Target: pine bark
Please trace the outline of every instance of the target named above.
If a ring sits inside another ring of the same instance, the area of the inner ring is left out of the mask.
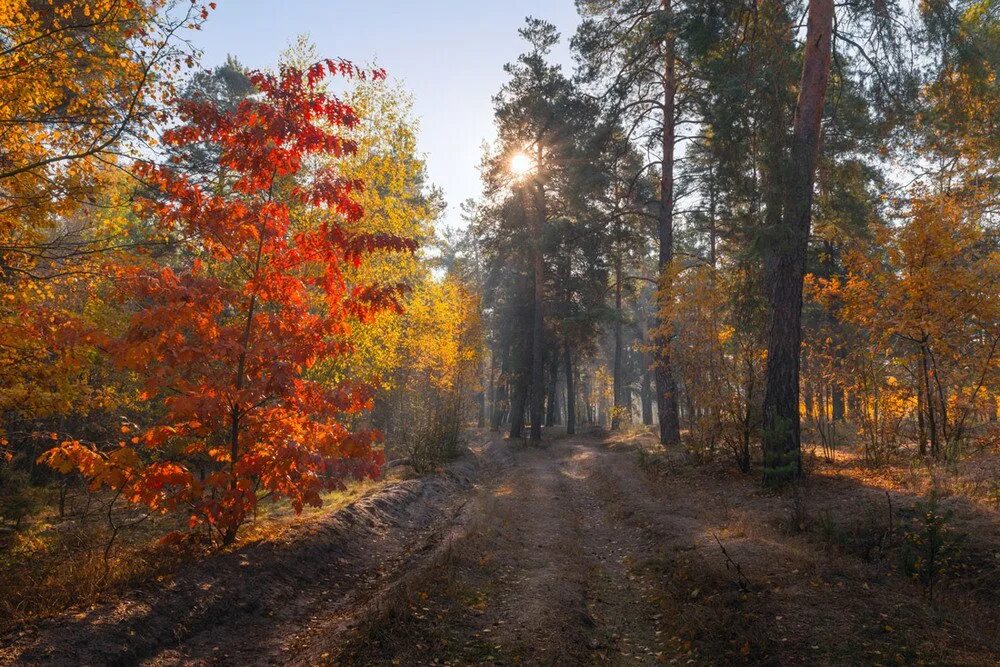
[[[530,408],[531,418],[530,439],[535,442],[540,442],[545,398],[544,385],[544,362],[543,355],[544,321],[544,273],[543,240],[546,217],[545,193],[540,174],[543,167],[543,155],[540,141],[536,150],[536,169],[540,172],[534,183],[534,195],[535,201],[533,221],[534,234],[533,251],[534,300],[532,332],[531,399]]]
[[[765,482],[772,484],[784,484],[801,476],[801,454],[799,400],[802,294],[810,228],[814,180],[820,141],[821,122],[830,70],[834,5],[833,0],[810,0],[803,68],[794,120],[790,156],[785,175],[785,195],[781,224],[771,240],[771,306],[763,422]]]
[[[550,351],[550,358],[548,384],[546,402],[545,426],[549,427],[553,426],[557,423],[558,415],[557,392],[559,365],[560,361],[557,347]]]
[[[653,425],[653,412],[652,408],[653,398],[653,394],[651,384],[651,372],[647,369],[643,371],[641,386],[642,421],[645,426]]]
[[[531,371],[533,367],[531,346],[529,340],[524,356],[521,372],[515,376],[510,411],[510,439],[520,439],[524,437],[525,414],[530,389]]]
[[[671,282],[671,267],[673,259],[674,159],[675,127],[675,102],[677,86],[675,67],[675,38],[671,27],[664,44],[662,160],[661,171],[661,187],[658,217],[658,231],[659,251],[658,264],[660,281],[657,293],[656,333],[654,343],[654,368],[661,444],[667,446],[680,444],[680,422],[676,380],[673,369],[670,349],[669,322],[665,320],[670,311],[672,287]],[[668,19],[672,16],[671,0],[663,0],[662,8]]]
[[[574,378],[574,373],[570,346],[566,345],[564,352],[564,369],[566,381],[566,433],[570,435],[575,434],[576,422],[575,410],[576,406],[576,402]]]
[[[623,346],[622,307],[622,263],[619,257],[615,263],[615,302],[614,347],[613,370],[613,407],[611,423],[611,429],[616,430],[620,428],[622,412],[624,404],[623,395]]]

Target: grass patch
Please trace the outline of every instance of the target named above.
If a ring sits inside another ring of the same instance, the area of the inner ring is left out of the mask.
[[[173,530],[184,530],[184,518],[176,515],[145,515],[138,509],[125,507],[115,510],[110,518],[120,528],[113,540],[106,511],[106,498],[95,494],[77,498],[75,507],[61,520],[50,505],[14,530],[0,536],[0,606],[0,632],[77,607],[82,608],[112,599],[147,583],[166,579],[189,561],[218,552],[209,545],[192,540],[170,545],[161,545],[158,538]],[[323,494],[321,507],[308,507],[298,516],[288,501],[262,502],[255,516],[242,530],[233,550],[255,542],[281,539],[291,528],[335,512],[381,486],[385,481],[364,480],[347,484],[344,489]]]

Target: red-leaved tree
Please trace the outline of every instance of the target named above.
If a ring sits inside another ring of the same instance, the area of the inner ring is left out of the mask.
[[[337,160],[309,158],[343,156],[357,149],[342,133],[360,122],[351,108],[317,87],[328,75],[384,77],[381,71],[364,73],[345,61],[324,61],[304,71],[286,68],[278,75],[252,73],[251,80],[258,92],[229,112],[202,98],[177,103],[179,125],[165,134],[166,143],[180,150],[210,143],[218,147],[227,182],[206,187],[179,167],[179,159],[166,165],[142,164],[136,170],[154,194],[141,199],[138,212],[183,242],[182,259],[166,267],[137,257],[131,265],[115,267],[135,314],[123,336],[109,345],[119,365],[137,374],[143,385],[142,399],[159,405],[154,422],[109,451],[78,442],[64,442],[42,456],[46,463],[65,472],[78,470],[96,487],[107,486],[120,498],[158,511],[189,510],[191,528],[206,525],[227,544],[262,497],[288,498],[296,509],[320,503],[320,491],[340,486],[345,478],[375,475],[382,461],[375,431],[350,426],[372,401],[369,388],[348,382],[331,387],[309,377],[316,361],[345,354],[352,346],[349,322],[398,305],[401,285],[348,285],[340,269],[374,250],[413,251],[412,242],[400,238],[356,233],[364,214],[351,195],[364,185],[337,171]]]

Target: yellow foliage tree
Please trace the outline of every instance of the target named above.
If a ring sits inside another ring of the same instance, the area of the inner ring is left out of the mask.
[[[861,394],[860,427],[874,448],[892,446],[891,430],[908,414],[917,418],[921,450],[928,435],[933,455],[955,455],[975,414],[983,414],[983,397],[996,392],[1000,335],[1000,254],[992,241],[982,210],[957,194],[917,191],[901,225],[880,228],[871,246],[854,248],[846,257],[848,273],[846,279],[810,279],[810,292],[859,330],[860,340],[853,341],[848,364],[854,387]],[[909,387],[900,377],[909,376]]]
[[[412,240],[422,247],[433,238],[433,223],[439,208],[437,195],[426,186],[424,162],[417,149],[417,125],[412,114],[412,99],[402,88],[383,81],[358,81],[344,97],[364,121],[349,135],[358,145],[357,153],[344,159],[340,168],[366,184],[364,191],[358,194],[357,200],[366,213],[357,224],[358,231],[396,236]],[[327,374],[332,380],[349,377],[389,390],[394,369],[402,362],[399,355],[403,326],[396,311],[384,311],[367,322],[355,322],[352,331],[353,352],[334,364],[322,364],[318,372]],[[364,284],[403,285],[414,288],[431,278],[421,254],[379,251],[364,258],[359,265],[348,271],[347,280]]]
[[[38,230],[49,228],[57,215],[69,213],[81,203],[94,200],[108,164],[116,164],[129,143],[148,139],[158,102],[171,92],[170,78],[192,55],[177,46],[176,32],[199,24],[208,14],[207,6],[163,0],[0,0],[0,242],[7,246],[34,245],[38,240]],[[13,249],[4,247],[7,256]]]
[[[419,467],[433,464],[455,452],[471,396],[480,389],[479,367],[482,353],[482,328],[478,296],[450,274],[441,280],[428,279],[416,287],[408,301],[405,314],[400,321],[401,329],[397,348],[393,351],[398,361],[393,376],[393,389],[384,395],[379,405],[389,444],[404,453]]]

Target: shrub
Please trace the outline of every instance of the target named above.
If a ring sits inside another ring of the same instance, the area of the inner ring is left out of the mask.
[[[905,534],[906,546],[902,554],[902,564],[904,572],[923,586],[929,598],[933,598],[935,587],[951,567],[965,536],[954,532],[950,526],[953,516],[953,510],[941,510],[937,490],[932,490],[926,502],[919,502],[914,505],[915,523]]]

